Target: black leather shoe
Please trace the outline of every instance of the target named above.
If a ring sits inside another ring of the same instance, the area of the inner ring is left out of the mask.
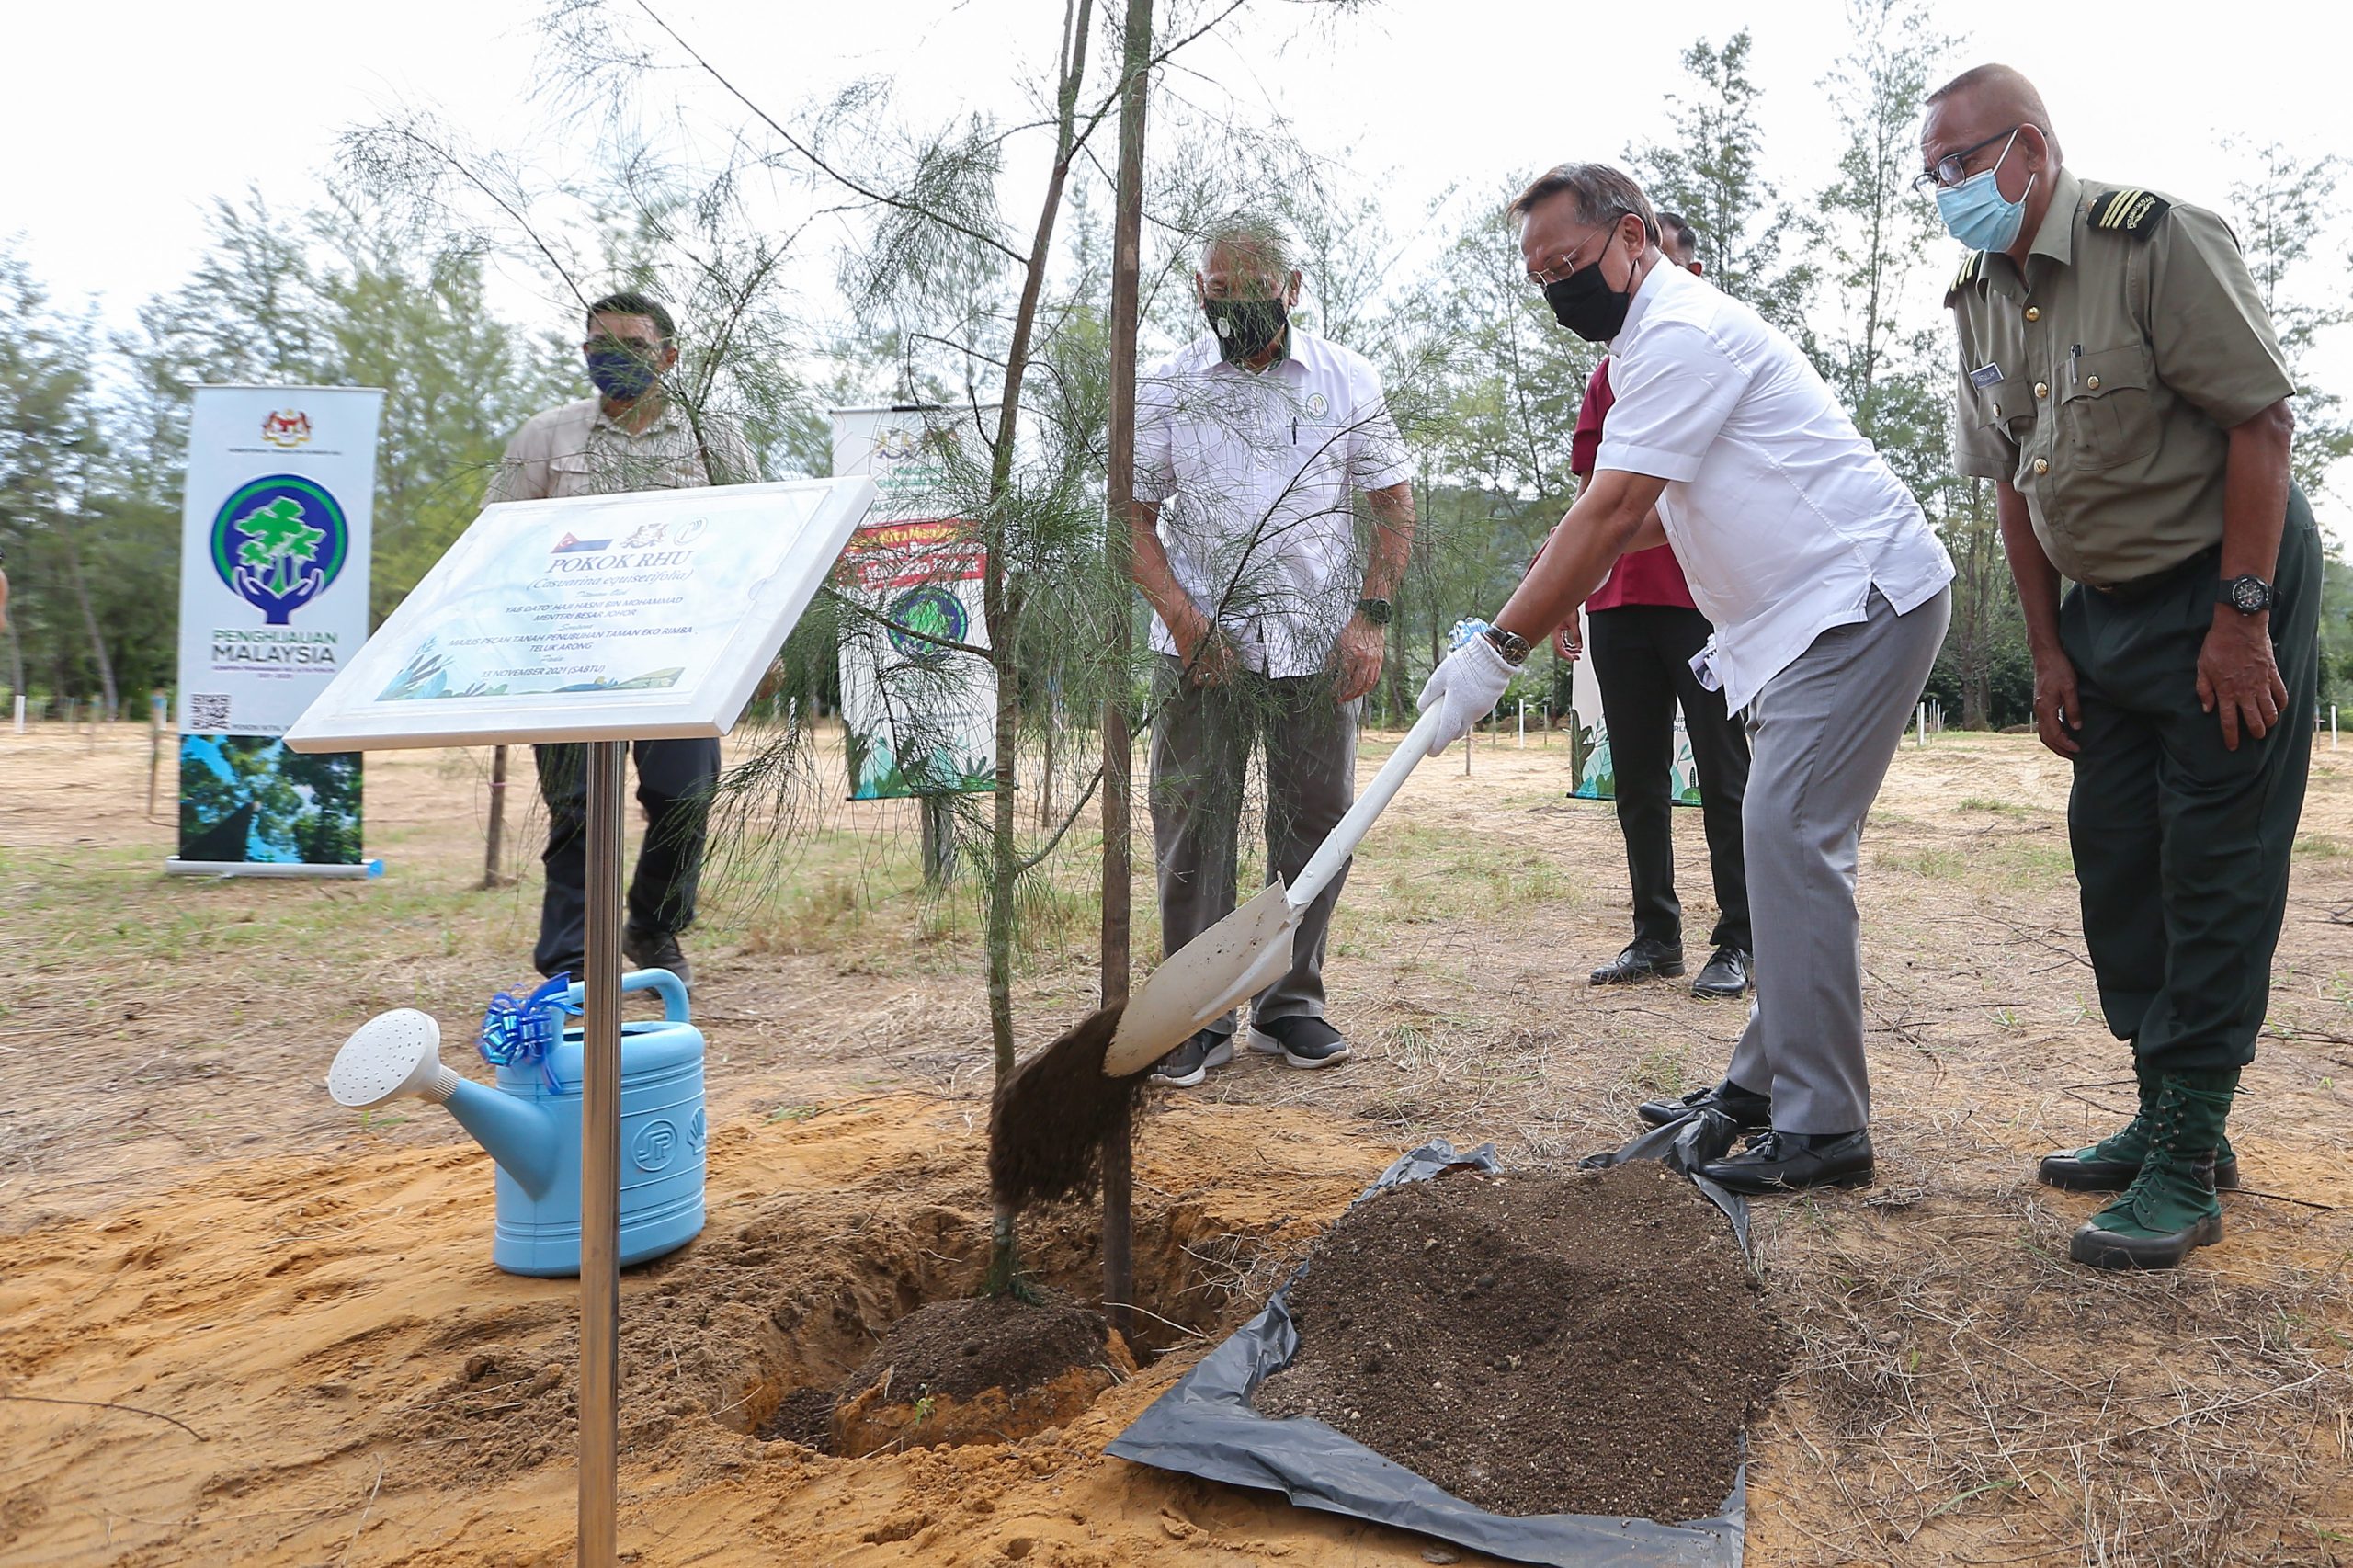
[[[1638,982],[1659,977],[1680,977],[1685,971],[1685,959],[1680,944],[1668,944],[1639,937],[1611,961],[1591,971],[1590,983],[1597,985]]]
[[[1691,991],[1695,996],[1709,999],[1734,999],[1745,994],[1751,983],[1752,955],[1745,949],[1727,944],[1718,948],[1692,983]]]
[[[1712,1085],[1688,1093],[1677,1098],[1646,1101],[1637,1108],[1637,1117],[1648,1126],[1660,1127],[1687,1119],[1703,1110],[1715,1110],[1729,1118],[1742,1130],[1763,1130],[1770,1126],[1770,1096],[1737,1086],[1728,1079]]]
[[[693,971],[675,935],[667,932],[634,933],[624,931],[623,943],[624,958],[637,970],[665,969],[675,974],[682,984],[691,989],[693,983]]]
[[[1820,1187],[1857,1187],[1870,1185],[1874,1178],[1873,1155],[1867,1130],[1843,1134],[1809,1135],[1768,1130],[1746,1149],[1702,1165],[1700,1174],[1733,1192],[1762,1196]]]

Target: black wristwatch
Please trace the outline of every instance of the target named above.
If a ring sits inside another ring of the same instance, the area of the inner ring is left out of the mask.
[[[1501,628],[1490,625],[1483,633],[1497,650],[1506,664],[1516,666],[1523,665],[1531,653],[1531,644],[1523,637]]]
[[[2271,585],[2256,575],[2247,574],[2226,580],[2217,585],[2216,602],[2228,605],[2242,615],[2252,616],[2263,613],[2273,608],[2276,595]]]
[[[1376,597],[1360,597],[1357,602],[1356,610],[1368,623],[1379,627],[1386,627],[1392,619],[1392,607],[1391,599]]]

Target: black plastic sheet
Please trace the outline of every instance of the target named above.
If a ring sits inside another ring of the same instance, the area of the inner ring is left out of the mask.
[[[1298,1334],[1287,1310],[1288,1281],[1264,1308],[1163,1394],[1106,1449],[1112,1456],[1209,1480],[1283,1492],[1293,1504],[1419,1532],[1494,1556],[1563,1568],[1739,1568],[1745,1531],[1745,1464],[1723,1507],[1712,1517],[1678,1523],[1564,1514],[1515,1517],[1489,1513],[1449,1494],[1414,1471],[1311,1417],[1275,1419],[1259,1415],[1248,1402],[1261,1381],[1288,1365],[1298,1349]],[[1646,1134],[1622,1149],[1585,1162],[1589,1167],[1640,1157],[1661,1158],[1693,1179],[1727,1216],[1745,1252],[1749,1228],[1745,1199],[1695,1176],[1697,1160],[1716,1157],[1736,1132],[1729,1119],[1708,1112],[1722,1131],[1694,1118]],[[1494,1175],[1503,1170],[1491,1143],[1461,1154],[1441,1139],[1400,1157],[1361,1195],[1461,1168]],[[1724,1143],[1701,1153],[1721,1134]]]

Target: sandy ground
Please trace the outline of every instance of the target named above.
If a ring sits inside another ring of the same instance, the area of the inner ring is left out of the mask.
[[[627,1281],[623,1546],[642,1563],[1413,1563],[1428,1542],[1103,1459],[1101,1445],[1259,1298],[1302,1244],[1398,1148],[1439,1133],[1542,1167],[1623,1140],[1635,1099],[1713,1077],[1740,1015],[1665,985],[1595,993],[1581,977],[1624,939],[1624,863],[1607,810],[1560,799],[1563,752],[1504,744],[1425,766],[1360,854],[1334,937],[1332,1003],[1358,1060],[1313,1077],[1256,1057],[1154,1108],[1140,1134],[1139,1289],[1165,1355],[1074,1426],[1017,1445],[834,1460],[747,1435],[790,1388],[843,1369],[898,1312],[972,1286],[986,1211],[977,1170],[988,1039],[968,904],[917,894],[902,807],[828,807],[779,877],[724,880],[692,945],[711,1055],[711,1222],[700,1241]],[[11,1563],[552,1563],[570,1561],[572,1289],[493,1270],[487,1160],[430,1107],[344,1113],[318,1087],[335,1044],[373,1010],[419,1005],[442,1018],[453,1065],[489,992],[525,979],[536,904],[529,812],[511,825],[524,880],[480,893],[485,753],[381,754],[369,760],[369,843],[392,868],[381,884],[197,883],[156,877],[169,824],[144,819],[146,735],[48,729],[0,749],[0,1559]],[[1752,1438],[1753,1562],[2353,1562],[2353,1180],[2346,1176],[2353,1066],[2353,750],[2317,757],[2267,1034],[2234,1124],[2251,1192],[2226,1199],[2228,1238],[2176,1277],[2091,1278],[2065,1263],[2065,1233],[2096,1204],[2028,1181],[2031,1154],[2110,1125],[2128,1069],[2094,1018],[2065,854],[2063,766],[2023,737],[1954,736],[1901,756],[1866,842],[1864,903],[1881,1183],[1867,1192],[1766,1206],[1758,1224],[1768,1298],[1802,1343],[1801,1368]],[[1027,1046],[1086,1010],[1092,911],[1042,900],[1018,996]],[[1034,1256],[1050,1282],[1084,1292],[1093,1270],[1088,1217],[1067,1212],[1033,1225]],[[1696,817],[1677,822],[1693,941],[1710,918]]]

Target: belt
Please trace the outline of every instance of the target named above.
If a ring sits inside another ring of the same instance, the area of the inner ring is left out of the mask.
[[[2220,544],[2210,547],[2175,565],[2154,574],[2116,584],[2104,585],[2086,583],[2086,586],[2107,597],[2124,602],[2131,602],[2151,597],[2177,585],[2193,571],[2201,569],[2210,574],[2219,569]]]

